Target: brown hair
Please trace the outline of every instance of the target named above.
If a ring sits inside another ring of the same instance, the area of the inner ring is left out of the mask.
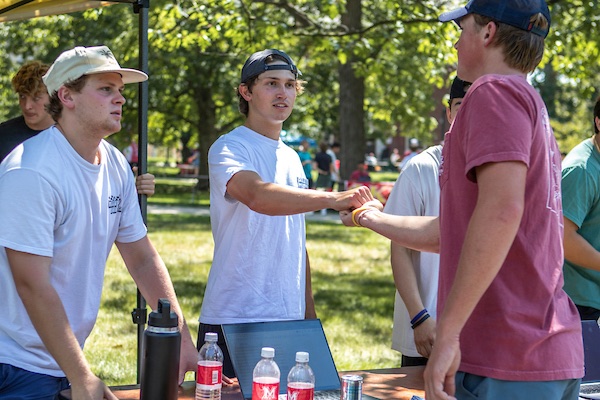
[[[50,102],[46,106],[46,110],[49,115],[53,118],[53,120],[58,122],[58,118],[61,116],[63,107],[62,103],[58,96],[58,91],[55,91],[50,97]],[[87,81],[88,75],[84,75],[76,79],[68,82],[63,85],[74,92],[80,93]]]
[[[35,60],[36,61],[29,61],[23,65],[11,80],[12,86],[15,92],[21,94],[32,96],[34,96],[40,92],[46,92],[47,90],[43,82],[42,77],[48,70],[50,66],[39,61]]]
[[[543,56],[544,48],[544,37],[538,35],[528,31],[503,23],[498,22],[489,17],[484,16],[477,14],[473,14],[477,25],[484,27],[490,22],[494,22],[498,28],[492,45],[502,47],[504,51],[505,61],[510,67],[515,68],[525,73],[532,72],[540,62]],[[549,22],[541,12],[532,16],[530,19],[531,24],[542,29],[547,29]]]

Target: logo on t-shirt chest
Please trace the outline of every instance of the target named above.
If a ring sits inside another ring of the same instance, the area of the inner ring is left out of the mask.
[[[122,212],[122,200],[121,196],[115,196],[111,195],[108,202],[109,214],[114,214]]]

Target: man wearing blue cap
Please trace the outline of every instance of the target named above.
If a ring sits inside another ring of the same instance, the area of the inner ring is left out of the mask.
[[[298,78],[300,72],[290,57],[282,51],[269,49],[252,54],[244,64],[238,89],[239,109],[246,117],[245,124],[222,136],[211,147],[208,154],[210,183],[211,225],[215,244],[214,255],[200,316],[199,345],[203,342],[204,332],[212,331],[219,333],[221,324],[311,318],[316,317],[310,283],[310,265],[306,250],[304,213],[329,208],[337,210],[351,209],[373,198],[370,191],[364,187],[344,192],[325,192],[310,190],[299,156],[279,138],[283,124],[291,114],[297,94],[302,92],[302,82]],[[233,376],[233,371],[221,333],[219,339],[225,355],[224,372],[225,376]]]
[[[445,136],[440,178],[441,195],[439,220],[431,219],[386,218],[378,211],[364,208],[354,212],[354,218],[362,225],[388,235],[407,247],[429,246],[434,249],[439,245],[440,265],[436,337],[424,376],[427,399],[578,399],[580,377],[584,374],[581,326],[575,306],[563,290],[563,222],[561,198],[560,152],[554,138],[545,104],[526,79],[541,60],[550,23],[549,9],[543,0],[472,0],[464,7],[440,16],[441,21],[455,21],[463,32],[455,46],[458,53],[458,77],[473,83],[450,130]],[[344,223],[348,225],[348,215],[343,215]]]
[[[436,342],[425,374],[428,399],[446,398],[456,390],[457,398],[568,399],[578,399],[579,380],[583,375],[583,350],[581,340],[581,326],[573,303],[562,289],[563,231],[560,185],[560,155],[543,101],[525,78],[541,61],[550,24],[550,13],[544,0],[472,0],[464,7],[439,16],[441,21],[455,21],[462,29],[461,35],[455,46],[458,53],[458,76],[473,83],[463,102],[461,111],[445,140],[443,172],[440,177],[441,192],[440,245],[441,263]]]

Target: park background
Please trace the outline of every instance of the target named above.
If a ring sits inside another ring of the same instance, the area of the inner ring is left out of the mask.
[[[341,144],[342,176],[345,180],[377,139],[385,143],[417,137],[425,147],[440,140],[447,127],[443,116],[444,96],[454,75],[456,56],[453,46],[460,32],[455,25],[436,22],[439,14],[464,3],[452,0],[153,0],[149,1],[149,78],[148,140],[164,157],[151,160],[149,170],[169,181],[173,173],[158,168],[184,162],[195,147],[201,150],[200,174],[207,174],[206,153],[214,140],[242,122],[234,92],[242,64],[250,53],[267,48],[279,48],[289,53],[302,71],[307,90],[298,98],[295,111],[285,125],[286,131],[319,140],[338,140]],[[389,242],[359,229],[347,229],[331,223],[309,222],[308,246],[315,263],[315,293],[318,313],[323,318],[339,369],[396,366],[399,357],[389,349],[393,287],[389,265]],[[529,79],[544,98],[561,151],[566,152],[592,133],[592,105],[598,93],[599,47],[597,1],[585,0],[548,0],[553,20],[543,61]],[[137,15],[117,5],[70,14],[0,24],[2,56],[0,60],[0,118],[7,119],[19,115],[17,96],[11,90],[10,79],[25,60],[38,59],[50,64],[62,50],[78,45],[108,45],[125,68],[138,66],[138,45]],[[149,233],[170,268],[189,323],[196,321],[213,249],[208,217],[183,215],[148,215]],[[110,383],[132,383],[130,371],[135,372],[135,327],[128,316],[135,303],[135,287],[112,254],[107,271],[107,283],[98,327],[87,346],[94,368]],[[121,149],[137,134],[137,85],[127,85],[123,131],[108,138]],[[158,194],[152,201],[201,202],[206,193],[179,182],[158,182]],[[360,351],[361,347],[376,345],[379,351]],[[338,348],[342,342],[350,343],[347,352]]]

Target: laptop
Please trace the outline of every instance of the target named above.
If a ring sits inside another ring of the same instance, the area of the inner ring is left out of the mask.
[[[597,321],[591,320],[583,320],[582,327],[584,351],[585,374],[580,387],[580,398],[587,399],[600,399],[600,328]]]
[[[295,355],[297,351],[304,351],[309,353],[309,363],[315,375],[315,388],[314,399],[324,400],[328,399],[339,400],[341,393],[341,383],[320,319],[300,320],[231,324],[222,325],[223,333],[240,387],[244,399],[251,399],[252,393],[252,376],[255,365],[261,358],[260,354],[262,347],[273,347],[275,351],[275,360],[281,370],[280,391],[279,400],[286,399],[287,389],[287,374],[295,364]],[[379,400],[373,397],[363,394],[362,398],[366,400]]]

